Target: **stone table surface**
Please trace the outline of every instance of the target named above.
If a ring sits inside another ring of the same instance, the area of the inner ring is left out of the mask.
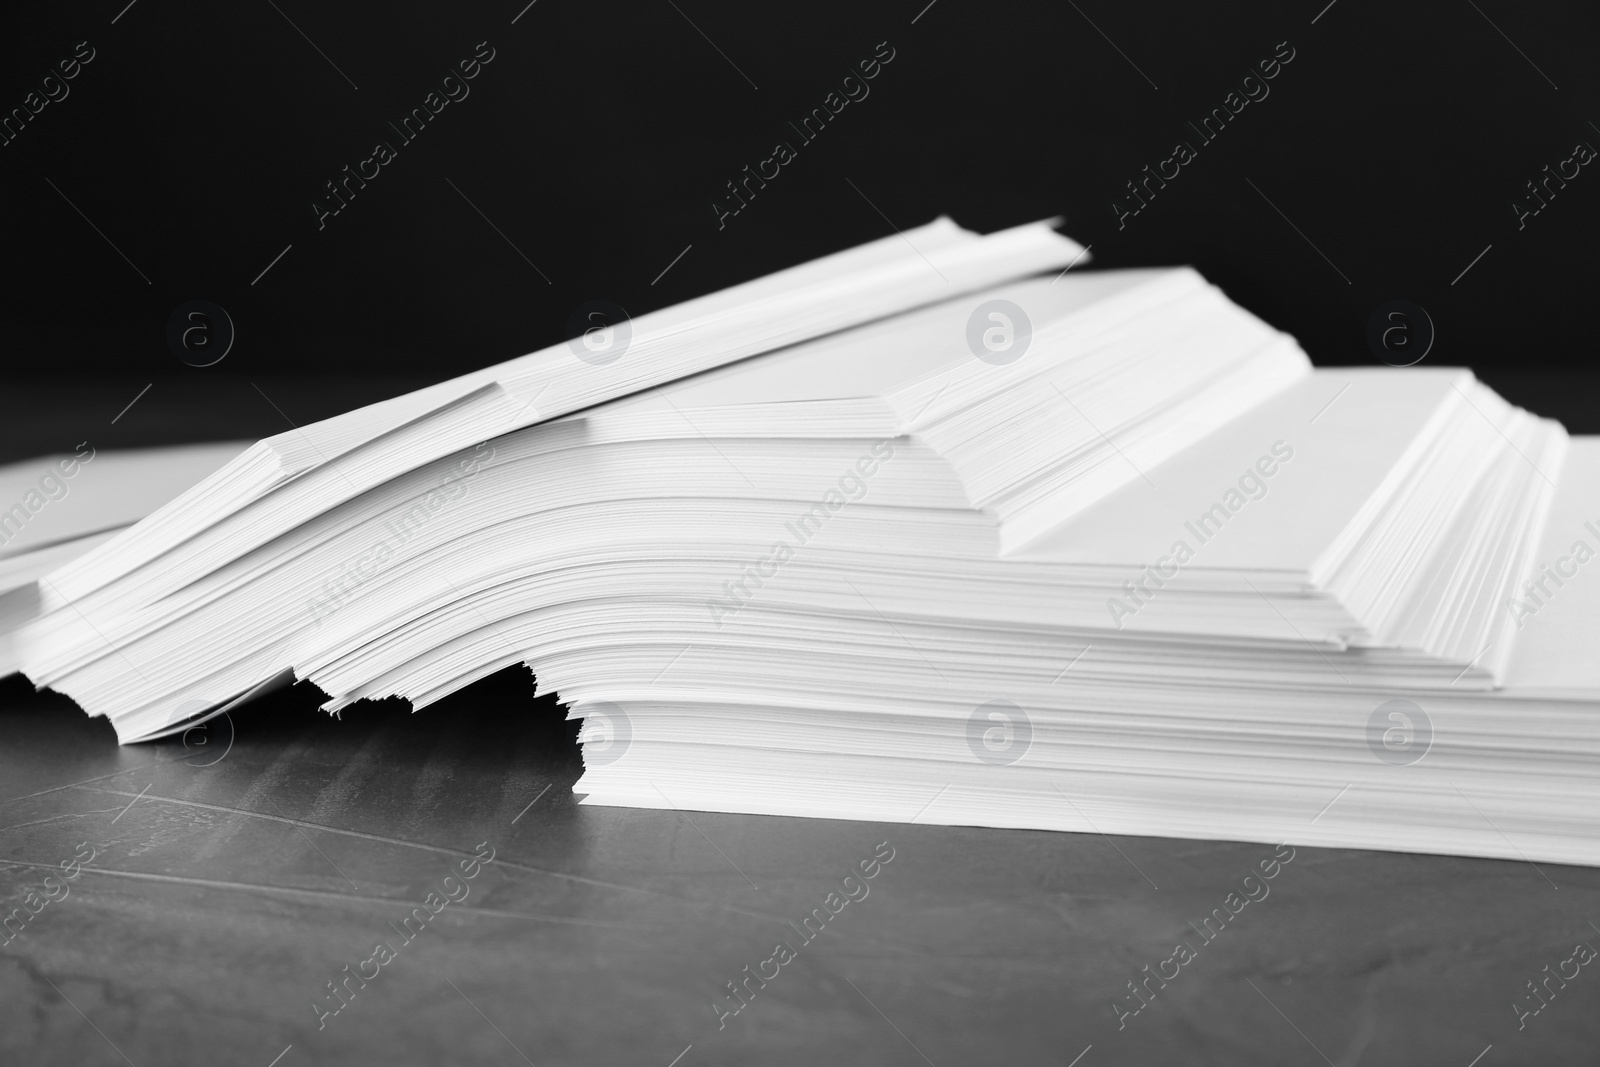
[[[577,804],[571,788],[581,769],[573,725],[518,672],[504,672],[416,715],[398,702],[358,706],[333,720],[298,686],[177,739],[119,749],[108,726],[13,676],[0,687],[0,910],[23,909],[0,946],[0,1063],[84,1065],[514,1064],[679,1067],[719,1064],[1029,1065],[1266,1064],[1454,1065],[1597,1062],[1600,968],[1568,964],[1579,941],[1600,945],[1600,870],[1525,863],[1234,843],[606,808]],[[1578,974],[1522,1020],[1513,1006],[1547,967]],[[847,904],[832,894],[862,861],[893,853]],[[1292,855],[1266,882],[1243,879],[1273,854]],[[1219,934],[1201,926],[1214,909],[1239,907]],[[727,983],[776,970],[770,981],[749,978],[738,1014]],[[817,908],[830,920],[807,940],[796,927]],[[1128,992],[1131,981],[1174,971],[1146,983],[1148,1003]],[[766,963],[780,941],[794,952],[783,965]]]

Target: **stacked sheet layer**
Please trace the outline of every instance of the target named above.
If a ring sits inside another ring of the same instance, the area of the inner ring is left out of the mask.
[[[591,803],[1345,845],[1600,863],[1600,670],[1591,651],[1598,602],[1582,569],[1600,541],[1582,511],[1600,485],[1600,446],[1509,405],[1461,369],[1313,369],[1299,348],[1186,269],[1059,274],[1082,250],[1040,225],[980,238],[943,223],[632,321],[629,348],[601,366],[565,345],[260,444],[154,515],[49,575],[11,639],[28,677],[110,717],[124,741],[160,736],[274,683],[307,678],[329,694],[328,709],[398,694],[421,708],[506,665],[525,664],[582,719],[587,771],[575,788]]]

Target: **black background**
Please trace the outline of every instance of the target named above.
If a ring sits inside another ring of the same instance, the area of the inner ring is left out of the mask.
[[[40,77],[86,39],[97,56],[0,156],[3,360],[12,401],[0,450],[11,456],[69,446],[87,436],[106,446],[268,433],[558,342],[576,305],[603,297],[637,314],[945,215],[981,232],[1060,214],[1100,267],[1193,263],[1245,307],[1296,336],[1318,364],[1373,364],[1365,323],[1378,304],[1404,298],[1426,307],[1438,331],[1428,363],[1470,366],[1515,401],[1594,432],[1591,321],[1600,178],[1585,170],[1519,232],[1511,200],[1582,139],[1598,146],[1593,6],[1475,0],[1383,5],[1364,0],[1232,4],[909,2],[746,5],[714,0],[325,5],[285,0],[216,4],[103,0],[12,7],[0,22],[0,108],[19,106]],[[745,164],[753,165],[883,40],[896,52],[869,88],[722,230],[710,205]],[[481,40],[494,62],[321,231],[309,204],[345,164],[355,164]],[[166,345],[168,315],[193,298],[226,307],[239,333],[225,361],[208,369],[186,367]],[[1296,56],[1213,144],[1201,147],[1189,129],[1285,40]],[[1111,200],[1183,138],[1200,156],[1120,230]],[[81,410],[88,393],[107,419],[96,427],[51,423],[59,403]],[[115,426],[108,421],[148,382],[154,388]]]

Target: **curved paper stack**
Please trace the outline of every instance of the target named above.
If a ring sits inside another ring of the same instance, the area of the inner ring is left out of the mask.
[[[249,441],[101,452],[85,441],[74,453],[41,457],[0,467],[0,502],[10,502],[0,514],[0,676],[18,670],[11,634],[40,612],[42,582],[52,572],[119,535],[245,451]]]
[[[1583,569],[1599,539],[1580,512],[1600,481],[1600,449],[1503,402],[1464,370],[1312,369],[1292,339],[1255,320],[1189,269],[1054,275],[1082,252],[1041,225],[981,238],[942,223],[636,320],[622,358],[594,367],[564,345],[263,443],[162,511],[49,577],[37,616],[14,635],[26,673],[111,719],[124,741],[158,736],[275,681],[308,678],[330,695],[327,708],[397,694],[422,707],[498,669],[524,662],[583,719],[588,769],[576,788],[591,803],[1312,843],[1600,863],[1600,670],[1591,653],[1597,598]]]

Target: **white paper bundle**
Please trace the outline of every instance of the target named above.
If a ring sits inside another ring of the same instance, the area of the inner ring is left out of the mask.
[[[262,443],[154,515],[41,581],[38,613],[12,635],[24,671],[112,721],[123,741],[159,736],[275,683],[305,678],[328,693],[327,708],[396,695],[421,708],[501,668],[524,663],[582,719],[587,771],[576,787],[589,803],[1328,844],[1600,863],[1600,669],[1591,653],[1596,604],[1580,570],[1600,541],[1580,512],[1600,482],[1600,447],[1507,404],[1462,369],[1312,369],[1300,349],[1187,269],[1055,274],[1082,252],[1041,225],[982,238],[941,223],[886,241],[635,320],[626,350],[602,365],[565,345]]]

